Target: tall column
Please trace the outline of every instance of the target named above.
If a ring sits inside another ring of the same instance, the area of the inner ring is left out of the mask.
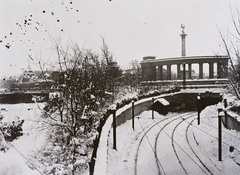
[[[181,23],[182,32],[181,36],[180,34],[182,41],[182,54],[183,60],[186,55],[186,45],[185,42],[186,44],[185,39],[187,35],[188,34],[185,34],[184,30],[185,26],[182,24]],[[186,65],[184,61],[183,63],[183,87],[185,90],[186,80]]]
[[[213,79],[214,77],[214,70],[213,65],[214,65],[211,61],[209,64],[209,79]]]
[[[177,79],[180,80],[181,78],[180,68],[181,64],[177,64]]]
[[[167,80],[171,80],[171,65],[169,63],[167,66]]]
[[[203,63],[199,63],[199,79],[203,79]]]
[[[190,63],[188,63],[188,79],[192,79],[192,64]]]
[[[184,29],[185,27],[182,23],[181,27],[183,30],[182,29],[182,34],[180,35],[182,40],[182,55],[183,57],[186,56],[186,48],[185,39],[187,35],[186,33],[185,35]]]

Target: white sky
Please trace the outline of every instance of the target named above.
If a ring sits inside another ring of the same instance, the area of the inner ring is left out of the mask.
[[[80,0],[76,1],[70,0],[1,0],[0,3],[0,54],[0,77],[21,72],[21,68],[27,68],[28,64],[33,62],[28,58],[28,55],[50,61],[54,59],[54,55],[50,53],[53,47],[50,38],[57,39],[61,38],[65,45],[70,40],[79,44],[80,47],[86,48],[90,48],[94,51],[100,53],[101,40],[101,36],[104,36],[109,47],[113,53],[118,64],[124,69],[128,68],[130,61],[135,59],[140,62],[144,56],[171,57],[181,56],[181,41],[180,36],[182,23],[186,25],[185,32],[187,33],[186,44],[186,56],[199,55],[204,55],[225,54],[217,28],[217,25],[224,34],[232,28],[230,5],[233,10],[240,7],[240,0],[183,0],[179,1],[175,0],[153,0],[149,1],[137,0]],[[26,19],[32,25],[23,25]],[[9,49],[5,46],[9,43],[11,45]],[[34,70],[37,66],[32,66]]]

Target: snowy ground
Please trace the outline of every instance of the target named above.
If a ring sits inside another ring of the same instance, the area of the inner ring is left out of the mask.
[[[107,167],[101,172],[107,172],[108,175],[143,174],[190,174],[239,174],[240,170],[240,133],[232,130],[227,130],[223,126],[222,161],[218,161],[218,130],[217,107],[215,105],[206,108],[201,114],[201,124],[197,126],[196,113],[170,113],[165,116],[154,113],[154,120],[152,120],[151,111],[145,111],[140,115],[135,117],[135,130],[132,129],[132,121],[128,121],[117,128],[117,151],[113,149],[112,129],[108,138],[107,157]],[[44,133],[39,132],[35,129],[36,123],[32,120],[37,120],[40,114],[40,111],[35,103],[29,104],[0,105],[0,109],[4,108],[8,111],[1,110],[1,114],[5,116],[4,120],[5,122],[14,120],[16,116],[25,120],[23,127],[24,135],[10,143],[8,152],[0,152],[0,175],[39,175],[39,171],[28,168],[32,166],[30,162],[33,151],[37,151],[44,143]],[[234,152],[229,151],[230,146],[234,146]]]
[[[36,122],[33,122],[33,120],[37,120],[40,114],[40,111],[37,104],[33,103],[25,104],[1,104],[0,107],[2,109],[6,109],[6,111],[1,109],[1,113],[4,117],[2,122],[9,122],[15,120],[18,115],[20,119],[24,119],[25,121],[23,125],[23,130],[24,134],[16,140],[12,141],[13,142],[8,143],[9,149],[4,153],[0,151],[0,175],[39,175],[40,173],[36,170],[31,170],[32,165],[30,160],[32,154],[33,156],[33,151],[37,151],[44,143],[44,133],[36,131]],[[39,104],[40,107],[44,104]]]
[[[237,175],[240,171],[240,133],[233,130],[228,130],[223,127],[222,136],[222,161],[218,161],[218,120],[217,105],[207,107],[204,111],[201,112],[201,122],[199,126],[197,123],[197,112],[185,113],[169,113],[168,115],[164,116],[154,113],[154,120],[152,120],[152,111],[146,111],[135,117],[135,130],[132,129],[132,121],[128,121],[117,128],[117,151],[113,149],[113,145],[112,130],[111,130],[108,141],[107,174],[110,175],[122,175],[129,174],[133,175],[172,174],[225,174]],[[230,152],[230,146],[234,146],[234,151]]]

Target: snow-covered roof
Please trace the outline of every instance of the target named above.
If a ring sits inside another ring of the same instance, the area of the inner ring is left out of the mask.
[[[160,102],[162,105],[167,106],[170,104],[168,101],[163,98],[158,98],[160,99],[156,99],[156,101]]]

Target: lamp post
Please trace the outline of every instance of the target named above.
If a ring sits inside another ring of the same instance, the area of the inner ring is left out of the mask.
[[[187,88],[186,87],[186,65],[184,61],[183,63],[183,89]]]
[[[201,98],[200,93],[198,96],[197,94],[196,101],[196,105],[198,113],[198,125],[200,125],[200,119],[201,105]]]

